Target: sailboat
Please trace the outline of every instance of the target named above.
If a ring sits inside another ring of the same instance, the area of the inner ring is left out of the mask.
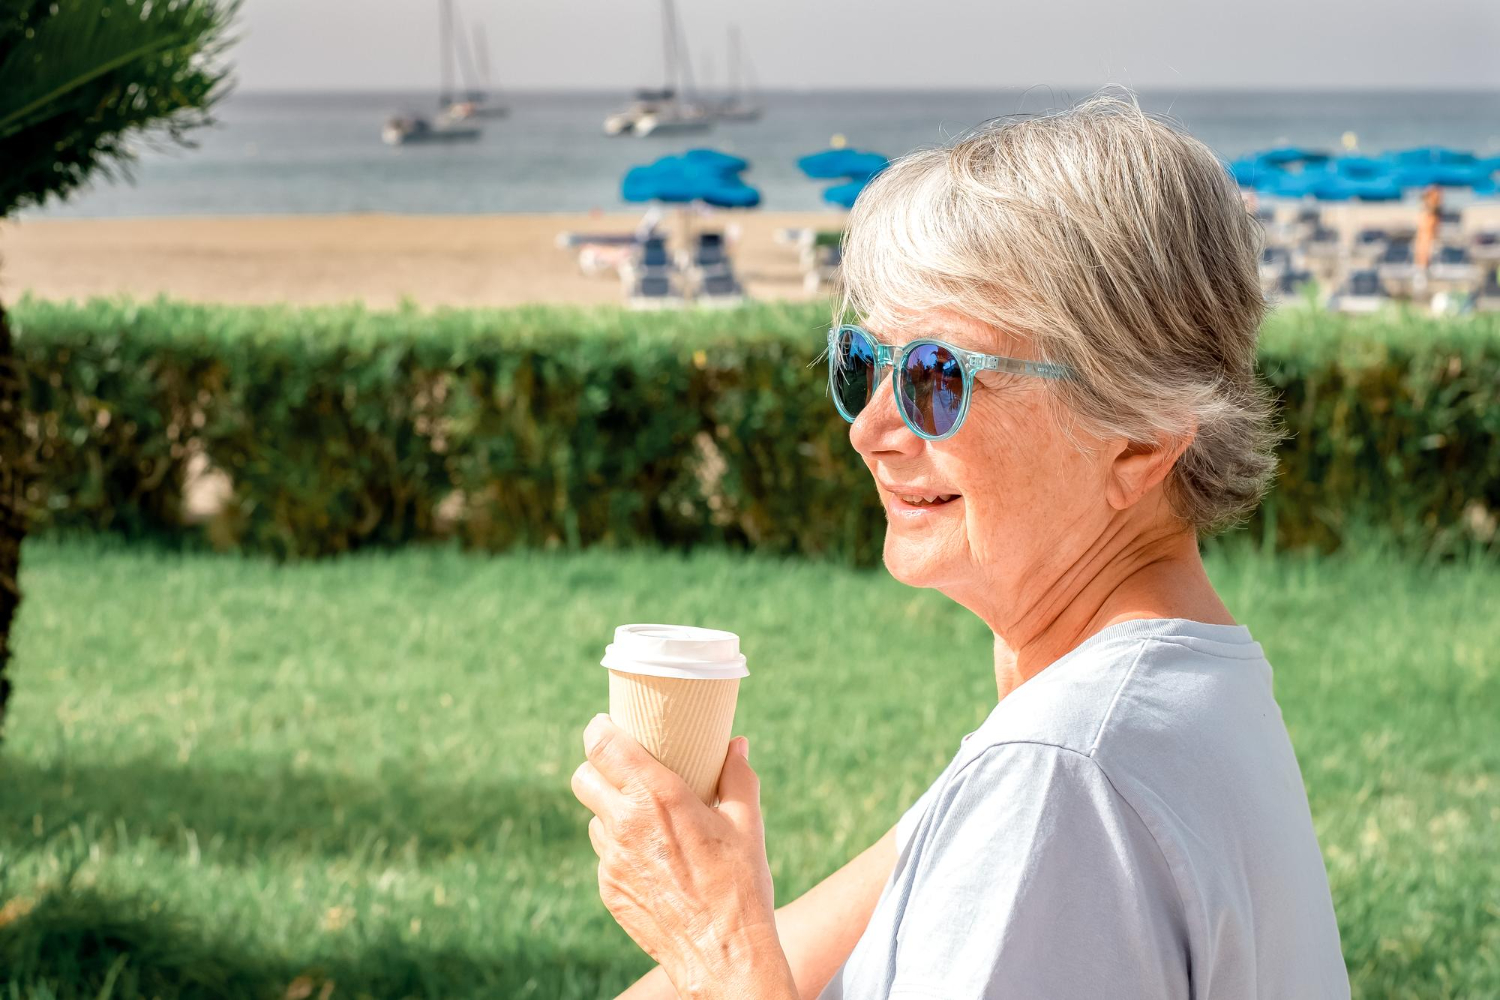
[[[460,70],[467,88],[462,98],[448,101],[444,113],[451,120],[505,117],[509,112],[507,105],[490,102],[491,86],[487,42],[482,22],[474,22],[472,36],[472,62],[464,43],[463,25],[454,14],[454,37],[460,61]]]
[[[439,0],[441,88],[439,103],[444,110],[431,122],[424,116],[412,112],[389,117],[382,130],[382,138],[387,144],[396,145],[477,140],[481,133],[478,126],[461,121],[447,112],[453,103],[452,68],[452,35],[453,13],[451,0]]]
[[[754,100],[753,85],[753,74],[748,61],[744,56],[737,26],[731,25],[729,29],[729,96],[717,109],[717,117],[725,121],[744,122],[760,120],[763,112],[761,105]]]
[[[662,0],[664,85],[661,89],[640,89],[630,107],[606,117],[603,128],[607,135],[633,135],[639,137],[701,131],[710,128],[716,119],[713,110],[695,101],[679,97],[678,86],[689,98],[693,91],[691,68],[672,0]]]

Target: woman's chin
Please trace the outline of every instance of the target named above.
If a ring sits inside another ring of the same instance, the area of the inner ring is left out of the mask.
[[[900,582],[909,586],[927,588],[936,587],[949,575],[943,571],[951,563],[944,552],[933,552],[930,546],[913,544],[904,540],[892,537],[888,530],[883,552],[884,563],[891,576]]]

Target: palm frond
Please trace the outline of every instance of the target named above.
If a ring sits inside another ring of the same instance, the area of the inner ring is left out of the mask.
[[[208,111],[227,88],[227,71],[218,64],[230,40],[226,32],[241,0],[0,0],[0,157],[11,174],[0,178],[0,216],[21,204],[38,203],[50,194],[63,194],[81,184],[95,171],[109,176],[112,166],[127,166],[133,157],[124,137],[156,131],[179,143],[185,131],[209,123]]]

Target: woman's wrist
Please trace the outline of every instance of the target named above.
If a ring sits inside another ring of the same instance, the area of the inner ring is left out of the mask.
[[[742,928],[716,937],[698,951],[691,968],[672,979],[682,1000],[798,1000],[799,995],[788,962],[773,924]]]

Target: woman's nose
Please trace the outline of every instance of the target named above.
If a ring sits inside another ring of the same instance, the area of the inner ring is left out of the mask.
[[[921,451],[924,442],[905,425],[898,410],[889,375],[878,386],[871,398],[850,427],[850,440],[854,448],[867,459],[878,454],[915,455]]]

